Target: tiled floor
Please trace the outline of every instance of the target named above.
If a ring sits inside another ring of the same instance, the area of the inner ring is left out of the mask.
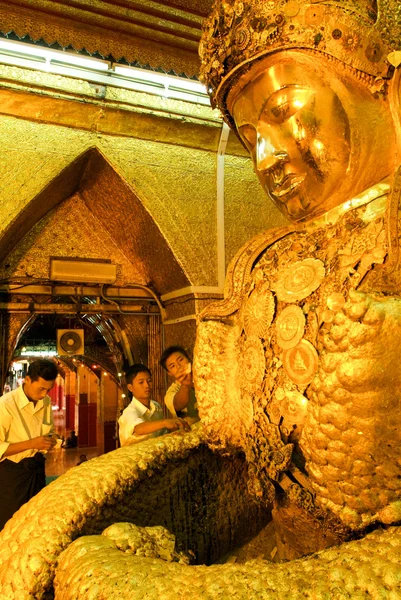
[[[80,448],[51,450],[47,455],[46,460],[46,477],[52,477],[61,475],[74,466],[80,461],[80,455],[85,454],[88,460],[99,455],[100,451],[96,446],[91,448]]]

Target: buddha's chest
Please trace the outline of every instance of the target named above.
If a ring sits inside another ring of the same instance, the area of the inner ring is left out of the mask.
[[[308,401],[307,389],[317,372],[321,353],[320,335],[332,322],[337,312],[341,310],[348,298],[350,290],[358,289],[366,274],[376,263],[382,263],[386,255],[386,238],[383,217],[363,221],[359,211],[353,211],[337,223],[307,232],[292,233],[270,246],[255,263],[248,282],[249,287],[237,316],[236,322],[241,331],[238,340],[239,378],[242,395],[252,401],[253,407],[266,410],[272,423],[281,424],[283,435],[290,435],[294,420],[300,427],[306,414]]]

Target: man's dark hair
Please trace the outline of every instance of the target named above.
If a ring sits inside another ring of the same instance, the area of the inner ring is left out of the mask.
[[[51,381],[55,380],[58,374],[57,368],[54,362],[44,359],[40,359],[30,363],[28,369],[27,374],[30,378],[32,382],[36,381],[41,378],[47,381]]]
[[[126,381],[127,384],[131,384],[133,380],[134,380],[138,373],[145,372],[149,374],[150,376],[152,375],[150,370],[147,366],[138,363],[130,366],[125,373]]]
[[[169,357],[173,354],[177,352],[179,352],[182,354],[191,362],[191,359],[186,350],[181,346],[177,345],[172,345],[174,346],[170,346],[164,350],[162,354],[159,362],[163,369],[167,371],[166,363]]]

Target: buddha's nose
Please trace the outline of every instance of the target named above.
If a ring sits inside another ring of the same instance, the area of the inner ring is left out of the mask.
[[[272,169],[280,163],[288,161],[288,155],[286,152],[276,148],[270,139],[260,135],[258,135],[256,157],[256,166],[258,171],[262,172],[267,171]]]

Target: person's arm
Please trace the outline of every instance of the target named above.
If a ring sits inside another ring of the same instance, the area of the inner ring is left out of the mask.
[[[173,418],[171,419],[164,419],[152,421],[145,421],[136,425],[133,431],[134,435],[146,435],[158,431],[162,429],[167,429],[172,431],[182,429],[180,430],[189,431],[191,427],[183,419],[177,418]]]
[[[10,445],[6,440],[7,436],[8,436],[8,432],[11,426],[12,420],[11,416],[5,407],[3,402],[0,402],[0,459],[3,458]]]
[[[180,388],[175,394],[173,402],[175,411],[177,412],[181,411],[187,407],[190,400],[190,393],[192,386],[192,373],[184,373],[177,377],[176,381],[180,384]]]
[[[19,453],[24,451],[33,449],[39,451],[48,451],[53,447],[55,443],[55,439],[50,436],[39,436],[26,441],[13,443],[8,445],[7,449],[3,452],[2,457],[5,458]]]
[[[5,441],[12,424],[12,420],[13,418],[7,410],[3,403],[0,403],[0,459],[17,454],[24,451],[33,449],[39,451],[48,450],[55,444],[55,440],[50,436],[40,436],[20,442],[10,443]]]

